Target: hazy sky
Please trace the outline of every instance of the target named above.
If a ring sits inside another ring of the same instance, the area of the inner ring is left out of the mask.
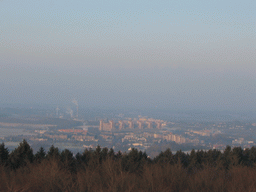
[[[158,1],[146,0],[126,1],[116,0],[108,1],[104,0],[85,1],[47,0],[43,1],[27,0],[0,0],[0,104],[20,103],[25,104],[52,104],[53,106],[69,104],[75,97],[81,105],[87,106],[122,107],[151,107],[175,109],[230,110],[256,110],[256,0],[251,0],[216,0],[212,1],[198,0],[181,0],[177,1],[167,0]]]

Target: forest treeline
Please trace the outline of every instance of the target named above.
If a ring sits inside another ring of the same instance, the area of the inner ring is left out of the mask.
[[[23,140],[15,150],[10,153],[3,143],[0,146],[0,191],[39,191],[81,192],[92,191],[138,191],[256,191],[256,148],[244,149],[240,147],[231,148],[229,145],[223,152],[216,150],[210,150],[206,151],[200,150],[192,150],[190,154],[178,151],[174,154],[168,149],[157,156],[153,159],[149,158],[145,152],[134,149],[126,153],[116,152],[112,149],[98,147],[94,150],[90,149],[86,149],[83,153],[74,154],[67,149],[60,151],[57,147],[51,146],[47,152],[42,147],[35,154],[27,141]]]

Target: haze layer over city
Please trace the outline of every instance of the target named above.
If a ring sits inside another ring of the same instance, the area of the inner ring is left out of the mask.
[[[255,87],[256,79],[256,24],[255,1],[250,0],[240,1],[156,1],[58,1],[8,1],[2,0],[0,4],[0,23],[1,27],[0,42],[0,108],[0,136],[2,142],[8,142],[13,149],[18,141],[25,138],[36,146],[44,145],[49,146],[55,142],[59,146],[77,146],[76,151],[82,150],[87,147],[106,146],[125,151],[133,147],[145,151],[157,143],[163,147],[175,146],[174,150],[195,148],[210,149],[215,148],[222,149],[227,145],[253,146],[256,140],[253,135],[256,124],[256,91]],[[19,129],[26,130],[24,134]]]

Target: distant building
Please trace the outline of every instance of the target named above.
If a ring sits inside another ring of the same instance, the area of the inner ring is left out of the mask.
[[[99,129],[101,131],[110,131],[114,130],[115,126],[114,128],[114,121],[111,120],[107,123],[103,122],[103,120],[100,120],[100,124]]]
[[[141,121],[137,121],[138,125],[139,130],[140,129],[143,129],[143,123]]]
[[[124,122],[123,121],[119,121],[119,130],[125,129],[124,128]]]
[[[128,121],[129,127],[130,129],[134,129],[134,123],[132,121]]]

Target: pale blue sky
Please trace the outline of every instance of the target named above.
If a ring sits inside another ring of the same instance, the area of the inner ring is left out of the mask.
[[[207,1],[203,0],[159,1],[142,0],[132,1],[73,1],[59,0],[51,1],[47,0],[43,1],[28,0],[20,1],[15,0],[11,1],[0,0],[0,84],[1,88],[0,103],[34,103],[59,105],[67,103],[76,97],[81,105],[89,106],[152,107],[156,106],[160,108],[218,110],[254,110],[256,106],[256,55],[256,0],[234,1],[223,0]]]

